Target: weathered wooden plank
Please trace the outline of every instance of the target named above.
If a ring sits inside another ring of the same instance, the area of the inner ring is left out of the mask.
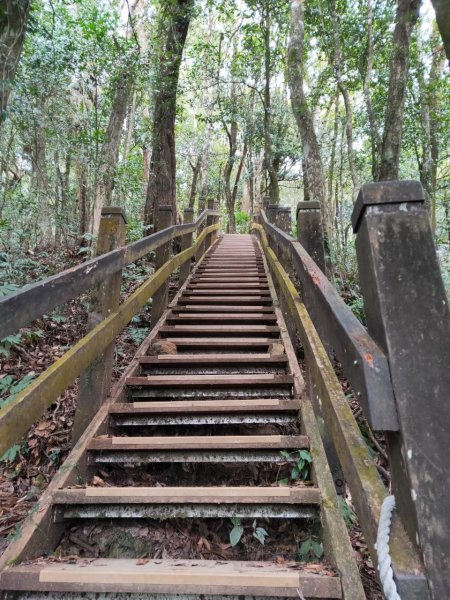
[[[24,390],[16,395],[15,399],[0,411],[0,455],[7,451],[15,442],[29,427],[37,419],[95,358],[101,354],[127,324],[141,309],[152,295],[177,267],[193,255],[197,246],[208,233],[206,228],[193,247],[175,256],[156,272],[143,284],[114,312],[84,337],[43,373]],[[214,225],[209,228],[217,229],[219,225]]]
[[[152,386],[159,387],[163,386],[168,387],[185,387],[188,385],[191,387],[215,387],[219,386],[234,387],[262,386],[271,385],[292,385],[293,379],[291,375],[266,374],[258,374],[254,375],[250,374],[238,375],[227,374],[225,375],[153,375],[140,376],[128,378],[126,382],[127,386],[149,387]]]
[[[300,407],[298,400],[274,399],[246,399],[237,400],[228,400],[225,402],[222,400],[176,400],[164,401],[121,403],[110,406],[109,413],[112,414],[122,415],[169,414],[213,414],[230,413],[293,412],[298,411]]]
[[[311,574],[309,570],[304,570],[296,563],[286,563],[281,565],[271,562],[234,562],[172,560],[150,561],[144,565],[138,565],[136,559],[101,559],[88,563],[82,559],[74,564],[66,563],[27,565],[12,568],[2,574],[1,583],[2,589],[17,590],[96,592],[140,593],[191,594],[286,597],[298,598],[300,593],[306,598],[317,598],[342,599],[340,580],[337,576]]]
[[[259,435],[261,436],[197,436],[135,437],[131,436],[123,437],[99,437],[92,439],[88,446],[88,450],[176,450],[233,449],[237,450],[252,449],[297,449],[309,447],[308,436]]]
[[[260,503],[307,504],[319,504],[321,499],[319,489],[315,487],[299,487],[295,488],[283,487],[203,487],[193,487],[88,487],[84,489],[67,489],[56,492],[53,496],[54,505],[100,504],[104,503],[117,504],[146,504],[211,503],[215,504],[234,503],[247,504]]]
[[[177,354],[169,355],[147,356],[139,357],[139,364],[163,366],[168,365],[214,365],[240,365],[245,364],[280,365],[284,365],[288,362],[286,355],[271,355],[266,353],[252,354],[230,354],[226,355],[210,353],[212,354],[186,355],[181,355]]]

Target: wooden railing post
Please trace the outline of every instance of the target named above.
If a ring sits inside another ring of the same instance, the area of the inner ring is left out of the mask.
[[[269,204],[266,212],[269,222],[273,224],[276,224],[278,211],[279,209],[279,205],[277,204]]]
[[[195,262],[198,263],[204,253],[205,244],[204,240],[198,247],[196,252],[195,255]],[[205,227],[205,219],[198,227],[196,233],[196,239],[200,236],[202,232]],[[198,213],[198,217],[200,216]]]
[[[416,181],[391,181],[364,185],[361,189],[352,216],[353,227],[355,231],[360,280],[369,332],[388,357],[400,431],[386,433],[390,462],[392,485],[398,512],[412,542],[421,548],[432,598],[450,598],[450,581],[448,574],[450,503],[450,465],[448,449],[448,434],[450,419],[450,315],[445,291],[440,272],[422,186]]]
[[[167,280],[154,295],[152,300],[151,317],[151,324],[154,326],[168,305],[168,299],[169,281]],[[157,222],[160,231],[171,226],[173,222],[173,214],[171,205],[160,205],[158,211],[158,217]],[[170,241],[157,248],[155,259],[155,271],[159,269],[162,265],[170,259],[172,246],[172,241]]]
[[[211,233],[206,236],[204,244],[204,251],[206,252],[209,248],[211,245],[213,241],[213,234]],[[215,219],[217,219],[212,215],[208,215],[206,223],[207,228],[208,227],[215,223]],[[207,205],[208,210],[214,210],[214,205],[215,203],[213,199],[209,199]]]
[[[72,436],[72,445],[76,442],[89,424],[107,396],[110,389],[114,356],[114,342],[92,364],[80,377],[77,405]],[[92,294],[91,309],[88,315],[87,332],[92,329],[112,312],[118,308],[120,301],[120,289],[122,272],[118,271],[104,280]],[[123,209],[116,207],[104,207],[102,211],[96,251],[97,255],[104,254],[121,246],[125,243],[126,226],[126,218]]]
[[[180,268],[179,281],[179,285],[182,286],[186,280],[190,273],[191,267],[191,261],[189,260],[184,263]],[[192,233],[188,233],[183,236],[181,240],[181,251],[184,251],[192,245],[193,235]],[[194,215],[194,209],[189,207],[184,209],[184,217],[183,219],[184,223],[192,223]]]
[[[325,273],[325,255],[322,220],[320,204],[318,201],[306,201],[304,202],[299,202],[297,206],[297,239],[316,263],[321,270]]]
[[[263,196],[262,199],[262,206],[263,210],[267,213],[270,202],[270,196]]]
[[[282,230],[286,233],[290,235],[291,233],[291,228],[292,224],[291,219],[291,211],[290,207],[279,207],[278,212],[276,218],[276,225]]]

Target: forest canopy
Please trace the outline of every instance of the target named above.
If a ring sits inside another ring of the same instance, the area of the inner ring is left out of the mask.
[[[418,0],[154,0],[2,0],[0,13],[2,68],[0,147],[0,248],[4,263],[37,248],[74,247],[87,254],[97,234],[102,206],[123,206],[128,217],[128,238],[135,239],[157,228],[157,206],[170,203],[181,221],[184,207],[204,208],[208,200],[219,201],[229,231],[247,231],[249,215],[258,210],[265,195],[274,203],[294,207],[299,201],[312,199],[321,202],[329,252],[342,278],[353,259],[350,214],[361,183],[387,179],[419,179],[423,185],[435,236],[443,256],[448,254],[450,198],[450,92],[444,2],[435,1],[438,26],[432,4]]]

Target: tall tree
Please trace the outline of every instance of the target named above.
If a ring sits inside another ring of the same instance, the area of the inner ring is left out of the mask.
[[[379,180],[386,180],[399,179],[399,164],[406,88],[409,66],[409,50],[411,34],[419,16],[421,0],[398,0],[396,15],[396,22],[393,34],[393,45],[390,63],[389,89],[385,115],[381,154],[381,162],[378,176]]]
[[[304,7],[303,0],[291,0],[291,6],[290,29],[288,45],[288,77],[291,96],[291,102],[294,115],[300,135],[304,157],[304,163],[308,186],[309,199],[319,201],[321,206],[328,234],[331,230],[331,226],[328,207],[326,202],[325,179],[320,149],[315,130],[313,118],[304,89]]]
[[[3,0],[0,4],[0,100],[0,128],[6,118],[6,111],[9,97],[22,51],[28,19],[30,11],[30,0]]]
[[[447,0],[431,0],[436,14],[436,18],[438,26],[444,45],[445,52],[448,60],[450,64],[450,2]]]
[[[171,205],[176,215],[176,168],[175,145],[175,126],[177,93],[180,65],[194,5],[194,0],[161,0],[161,27],[165,40],[159,59],[156,76],[154,96],[153,128],[152,133],[152,152],[145,208],[145,221],[147,225],[154,224],[157,230],[157,215],[159,205]]]

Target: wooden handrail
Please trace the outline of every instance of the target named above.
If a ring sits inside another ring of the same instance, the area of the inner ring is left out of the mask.
[[[263,211],[260,212],[262,224],[269,240],[282,248],[283,254],[289,258],[296,276],[301,286],[303,300],[326,347],[332,348],[361,404],[365,415],[372,429],[378,431],[398,431],[398,424],[388,363],[385,355],[340,296],[332,284],[299,242],[270,222]]]
[[[218,223],[205,228],[192,246],[172,258],[153,274],[114,312],[102,321],[45,371],[24,390],[15,396],[14,400],[0,411],[0,456],[12,446],[57,398],[105,349],[115,338],[118,334],[142,308],[155,291],[164,283],[174,270],[190,259],[209,234],[219,229]]]
[[[195,222],[173,226],[157,232],[139,240],[97,257],[45,279],[24,287],[0,300],[0,340],[10,334],[27,325],[35,319],[70,300],[99,283],[107,277],[115,273],[171,240],[197,231],[199,227],[209,215],[220,216],[220,211],[204,210]]]
[[[293,283],[270,246],[263,226],[254,223],[251,227],[258,232],[263,249],[272,274],[286,303],[289,314],[293,319],[301,340],[316,389],[319,396],[326,427],[331,433],[368,547],[374,566],[378,565],[375,545],[381,506],[387,492],[343,392],[333,367],[312,320]],[[391,553],[395,575],[400,589],[408,589],[410,594],[416,597],[427,598],[427,585],[421,561],[411,544],[398,516],[394,515],[390,541]]]

